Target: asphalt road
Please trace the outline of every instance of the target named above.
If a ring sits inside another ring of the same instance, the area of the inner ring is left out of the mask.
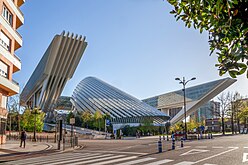
[[[184,148],[180,147],[180,142],[176,141],[176,150],[171,150],[171,141],[162,141],[163,145],[163,152],[159,154],[157,144],[158,138],[135,139],[131,140],[81,140],[80,143],[84,145],[84,149],[71,152],[65,152],[52,154],[35,158],[16,161],[7,163],[8,164],[48,164],[52,165],[59,164],[68,164],[72,165],[81,164],[92,164],[96,165],[105,164],[120,164],[127,165],[132,164],[139,165],[137,164],[143,165],[147,164],[152,165],[166,164],[167,165],[189,165],[193,164],[200,165],[237,165],[248,164],[248,135],[236,135],[232,136],[228,136],[211,139],[191,141],[184,141]]]

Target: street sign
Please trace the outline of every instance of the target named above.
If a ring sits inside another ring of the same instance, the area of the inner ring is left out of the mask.
[[[58,114],[56,117],[56,121],[62,120],[65,121],[66,120],[66,116],[62,114]]]
[[[75,118],[70,118],[70,124],[75,124]]]
[[[110,126],[110,120],[106,119],[106,126]]]

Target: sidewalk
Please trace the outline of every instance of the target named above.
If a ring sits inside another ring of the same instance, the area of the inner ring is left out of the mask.
[[[18,146],[20,146],[20,142],[18,141],[7,141],[7,143],[5,144],[0,145],[0,155],[4,154],[4,153],[8,154],[9,153],[28,152],[32,152],[45,150],[49,150],[54,149],[54,145],[56,144],[47,143],[33,142],[26,142],[26,148],[20,147]]]
[[[5,144],[0,145],[0,163],[7,161],[22,159],[24,157],[31,157],[35,155],[46,154],[44,153],[50,152],[54,152],[56,148],[56,144],[40,142],[29,142],[31,141],[26,142],[26,148],[20,147],[20,141],[7,141],[7,143]]]

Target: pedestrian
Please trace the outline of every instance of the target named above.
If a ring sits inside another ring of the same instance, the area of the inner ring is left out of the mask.
[[[24,148],[25,148],[25,143],[27,136],[26,132],[25,131],[24,129],[21,133],[21,137],[20,138],[21,140],[20,147],[22,147],[22,143]]]

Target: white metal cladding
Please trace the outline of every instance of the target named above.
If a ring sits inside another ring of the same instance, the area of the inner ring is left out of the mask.
[[[80,82],[75,89],[72,96],[71,100],[73,105],[77,110],[82,112],[87,111],[94,113],[98,110],[103,114],[107,113],[111,116],[112,122],[117,123],[121,123],[140,122],[144,119],[150,119],[157,123],[161,123],[169,119],[169,116],[153,107],[152,107],[145,103],[122,91],[94,77],[87,77]]]
[[[72,77],[79,62],[88,43],[85,41],[85,37],[80,36],[63,32],[61,35],[56,35],[53,39],[45,53],[30,78],[23,90],[21,94],[21,104],[25,106],[30,106],[32,107],[37,106],[41,108],[45,112],[53,110],[54,106],[64,87],[67,81]]]

